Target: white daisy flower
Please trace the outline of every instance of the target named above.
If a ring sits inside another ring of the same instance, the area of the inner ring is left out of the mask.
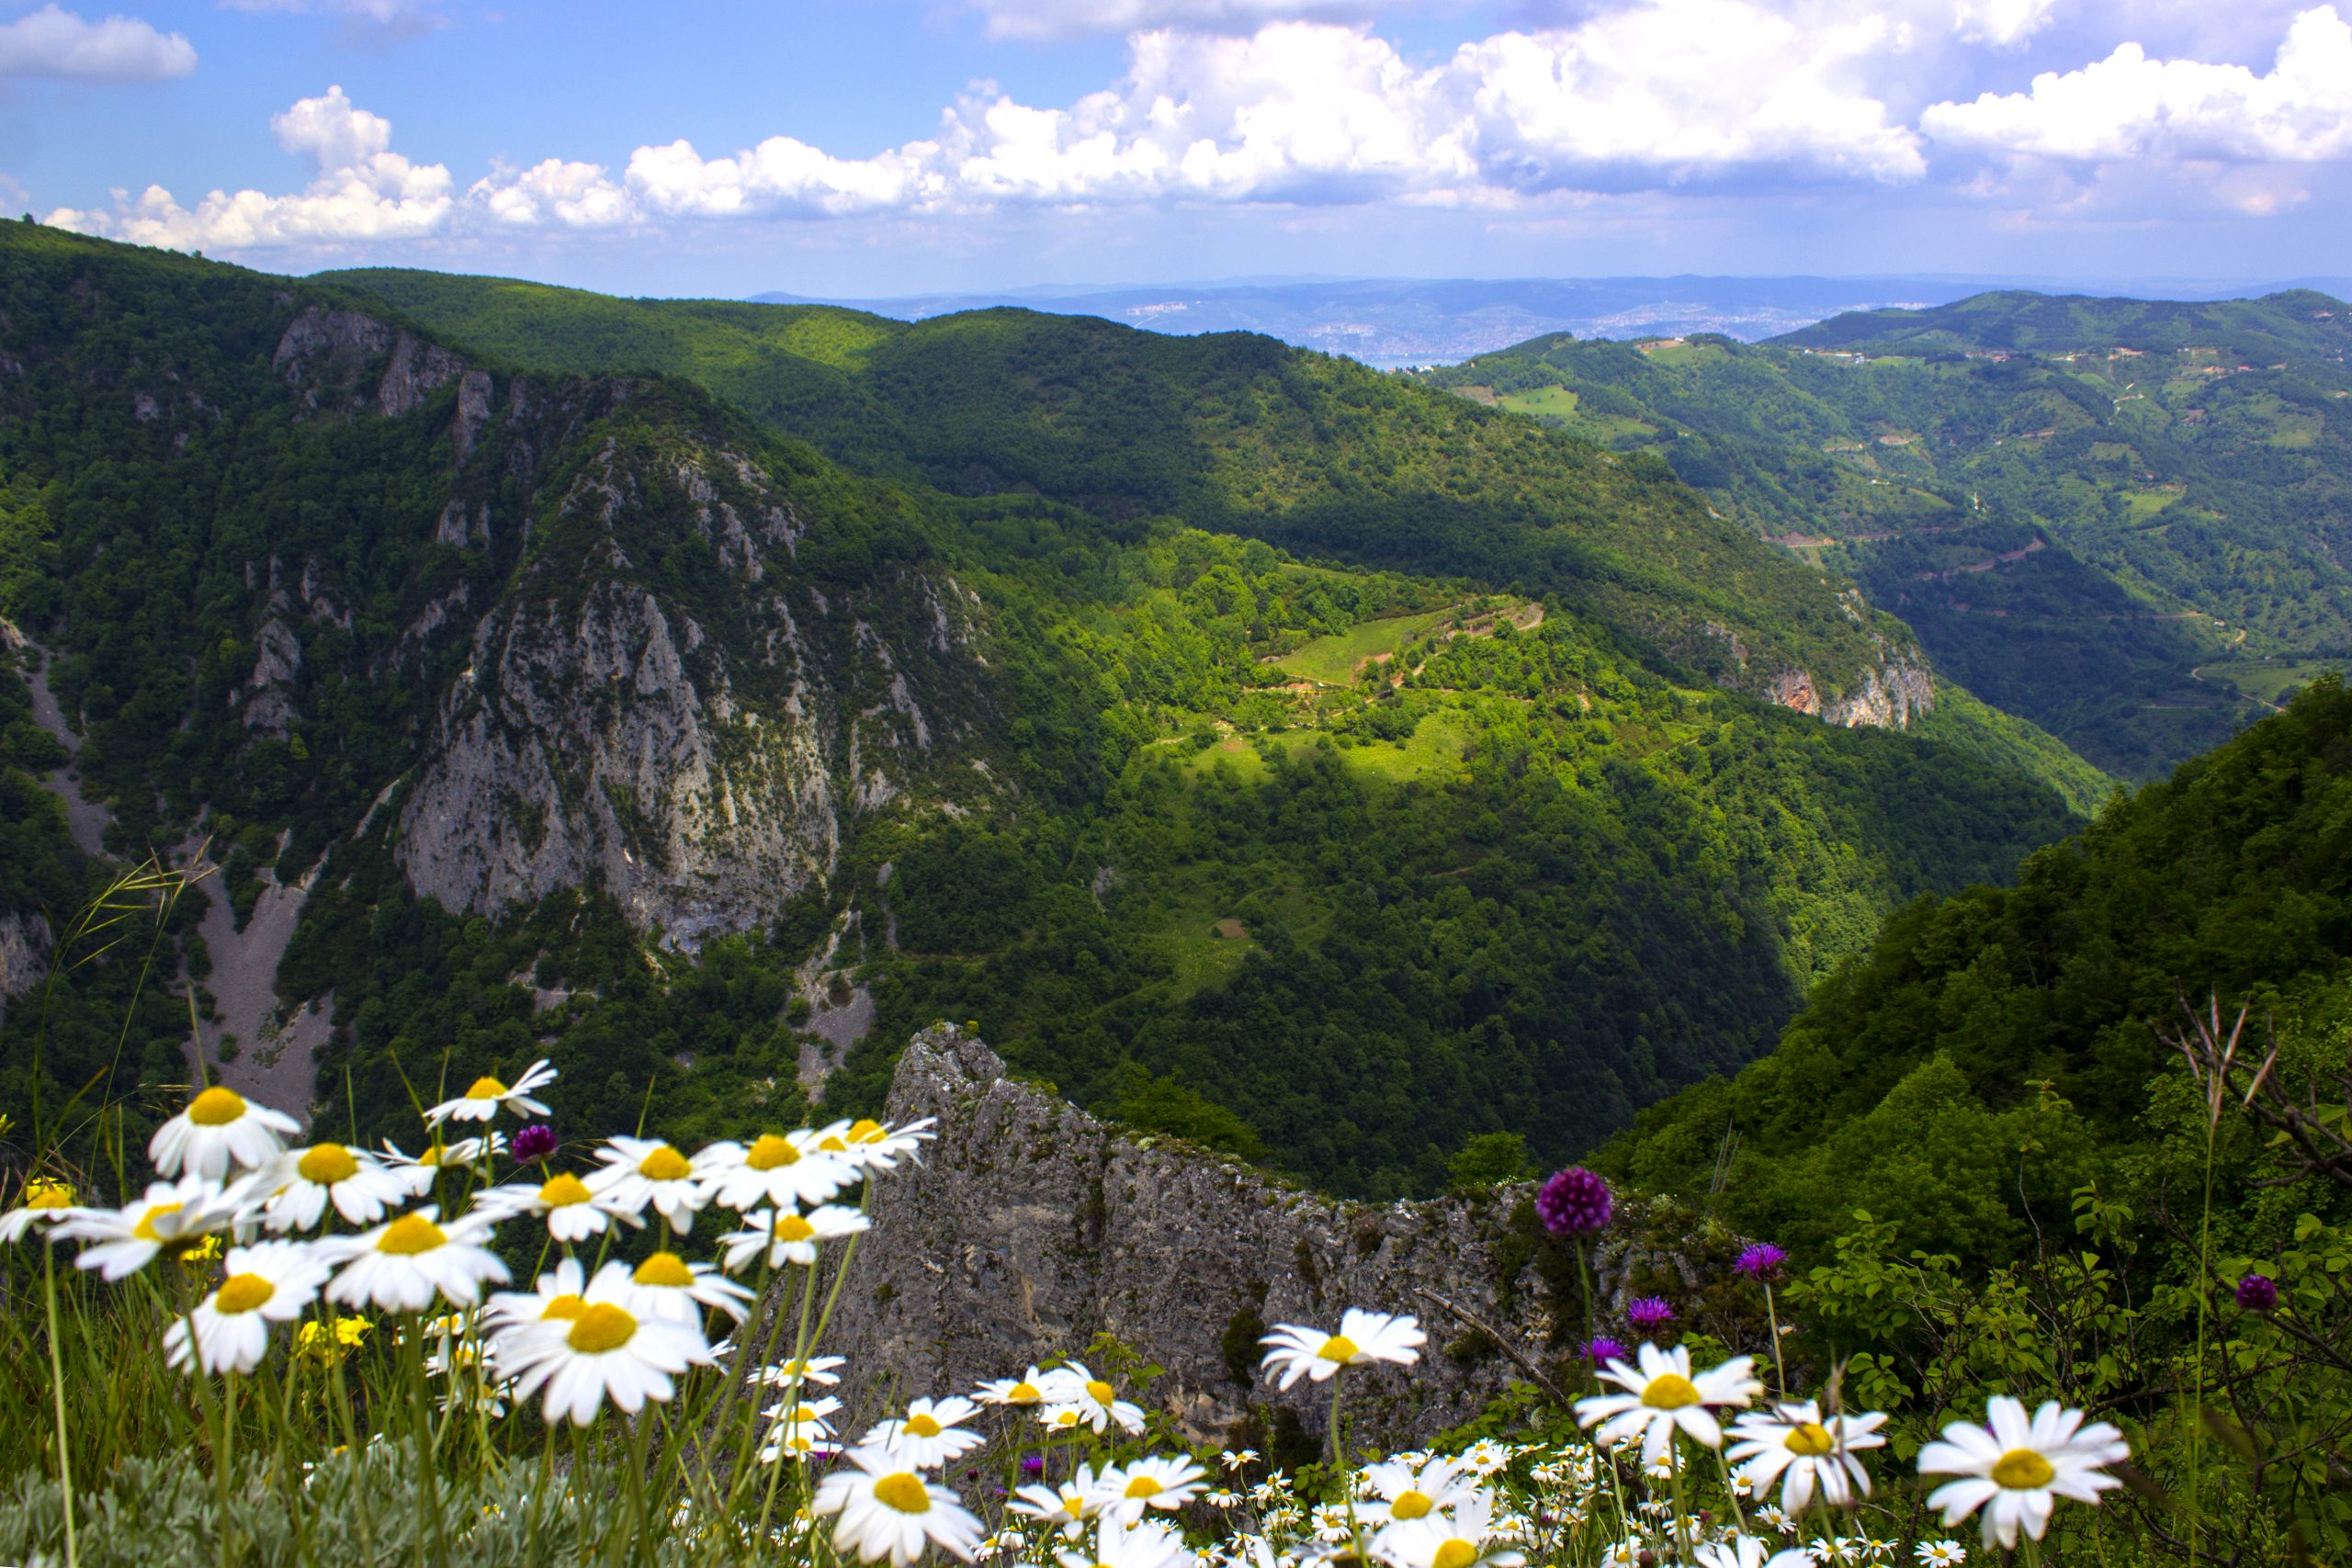
[[[1945,1427],[1942,1440],[1926,1445],[1918,1455],[1919,1473],[1958,1475],[1928,1497],[1928,1506],[1941,1508],[1948,1528],[1983,1506],[1983,1539],[1988,1551],[1996,1539],[2004,1549],[2014,1548],[2020,1525],[2037,1541],[2044,1535],[2056,1498],[2064,1497],[2096,1505],[2100,1491],[2121,1483],[2100,1467],[2129,1458],[2129,1447],[2117,1428],[2104,1421],[2084,1427],[2084,1413],[2047,1401],[2029,1421],[2021,1401],[1998,1394],[1988,1401],[1986,1427],[1959,1421]]]
[[[904,1568],[922,1553],[928,1541],[966,1562],[973,1558],[986,1529],[962,1506],[955,1492],[928,1482],[886,1452],[855,1448],[843,1456],[848,1462],[821,1480],[811,1507],[815,1514],[838,1516],[832,1533],[834,1546],[867,1563],[888,1558],[895,1568]]]
[[[1132,1525],[1145,1517],[1147,1508],[1179,1509],[1193,1499],[1205,1479],[1205,1472],[1188,1457],[1145,1457],[1124,1466],[1108,1466],[1095,1484],[1102,1498],[1099,1512],[1106,1524]]]
[[[1921,1541],[1914,1552],[1917,1562],[1928,1568],[1960,1568],[1967,1561],[1967,1552],[1957,1540],[1945,1540],[1937,1541]]]
[[[1042,1418],[1046,1426],[1067,1431],[1082,1423],[1100,1434],[1113,1422],[1130,1434],[1142,1432],[1145,1416],[1138,1405],[1118,1399],[1113,1384],[1095,1377],[1081,1362],[1070,1361],[1062,1370],[1067,1378],[1057,1392],[1059,1408],[1046,1412]],[[1062,1419],[1066,1415],[1076,1418]]]
[[[838,1384],[841,1377],[837,1370],[845,1364],[846,1358],[838,1356],[821,1356],[804,1359],[793,1359],[762,1368],[756,1375],[757,1381],[770,1387],[789,1387],[796,1382],[828,1387]]]
[[[1033,1406],[1046,1404],[1067,1402],[1067,1394],[1061,1392],[1069,1380],[1063,1371],[1046,1374],[1032,1364],[1023,1378],[992,1380],[979,1384],[973,1396],[981,1404],[1002,1406]]]
[[[581,1264],[571,1258],[561,1258],[555,1269],[539,1275],[531,1292],[497,1292],[491,1297],[484,1316],[492,1325],[519,1325],[550,1319],[574,1319],[584,1306],[585,1275]]]
[[[163,1250],[186,1247],[239,1223],[247,1213],[253,1190],[244,1181],[226,1190],[214,1179],[192,1173],[175,1181],[151,1183],[141,1197],[118,1209],[76,1207],[51,1228],[53,1238],[90,1241],[74,1258],[77,1268],[98,1270],[107,1281],[118,1281],[145,1267]]]
[[[1699,1568],[1811,1568],[1813,1560],[1804,1549],[1776,1549],[1769,1543],[1744,1534],[1724,1541],[1702,1543],[1694,1549]]]
[[[1235,1472],[1258,1461],[1260,1457],[1255,1450],[1244,1449],[1239,1450],[1227,1450],[1219,1455],[1220,1461],[1228,1472]]]
[[[1081,1532],[1083,1522],[1099,1513],[1106,1500],[1100,1492],[1091,1465],[1080,1464],[1071,1476],[1060,1483],[1032,1483],[1019,1487],[1006,1505],[1009,1510],[1059,1528],[1066,1538],[1075,1541]]]
[[[1488,1438],[1480,1438],[1468,1447],[1460,1457],[1460,1462],[1473,1473],[1481,1478],[1491,1476],[1508,1466],[1512,1457],[1510,1450]]]
[[[1785,1472],[1781,1505],[1792,1514],[1803,1513],[1817,1491],[1826,1505],[1841,1508],[1870,1495],[1870,1479],[1853,1450],[1883,1447],[1885,1439],[1877,1431],[1888,1419],[1883,1413],[1823,1417],[1816,1401],[1781,1404],[1772,1413],[1744,1416],[1734,1424],[1727,1460],[1737,1468],[1737,1478],[1764,1493]]]
[[[1371,1466],[1363,1472],[1363,1483],[1375,1500],[1359,1505],[1358,1517],[1364,1523],[1408,1522],[1453,1505],[1476,1490],[1454,1461],[1446,1459],[1400,1455]]]
[[[16,1245],[36,1225],[51,1226],[76,1213],[74,1190],[69,1184],[52,1178],[28,1177],[19,1193],[19,1206],[0,1216],[0,1245]]]
[[[789,1408],[781,1403],[768,1407],[760,1413],[771,1422],[760,1457],[763,1463],[775,1463],[779,1458],[788,1456],[797,1461],[829,1457],[840,1451],[830,1418],[842,1407],[840,1399],[826,1397],[812,1401],[801,1400]]]
[[[194,1363],[207,1372],[252,1371],[266,1354],[269,1325],[299,1319],[316,1296],[333,1269],[303,1243],[274,1241],[230,1248],[224,1262],[224,1280],[187,1314],[173,1321],[164,1337],[168,1364],[183,1370],[191,1366],[188,1339],[192,1323],[196,1344]]]
[[[330,1201],[347,1223],[356,1225],[376,1224],[386,1212],[413,1197],[408,1179],[386,1168],[372,1154],[334,1143],[322,1143],[286,1156],[274,1174],[282,1183],[266,1202],[264,1224],[273,1232],[315,1229]]]
[[[934,1401],[926,1397],[913,1400],[903,1416],[876,1423],[861,1439],[863,1446],[890,1453],[899,1463],[917,1469],[933,1469],[983,1444],[982,1434],[961,1427],[958,1424],[978,1413],[978,1405],[958,1395]]]
[[[504,1134],[493,1132],[484,1136],[428,1144],[416,1157],[408,1156],[388,1138],[383,1141],[383,1154],[379,1157],[384,1168],[404,1182],[412,1197],[422,1199],[429,1193],[442,1170],[471,1166],[476,1160],[503,1155],[508,1148]]]
[[[1449,1510],[1435,1511],[1422,1517],[1392,1523],[1379,1531],[1369,1545],[1373,1553],[1396,1568],[1468,1568],[1483,1563],[1497,1568],[1517,1568],[1525,1561],[1523,1553],[1510,1550],[1489,1550],[1487,1543],[1493,1535],[1493,1497],[1484,1491],[1474,1491]]]
[[[921,1143],[934,1140],[936,1117],[925,1117],[893,1128],[870,1119],[837,1122],[815,1133],[814,1141],[818,1151],[842,1156],[851,1163],[870,1170],[888,1171],[895,1168],[900,1158],[917,1155]]]
[[[283,1152],[285,1136],[300,1132],[300,1123],[292,1117],[249,1101],[226,1087],[213,1086],[199,1091],[183,1111],[163,1123],[151,1139],[149,1153],[157,1171],[164,1177],[179,1176],[183,1169],[218,1180],[225,1179],[232,1168],[255,1168],[267,1165]]]
[[[495,1223],[526,1214],[545,1217],[550,1237],[560,1244],[573,1245],[605,1232],[615,1217],[634,1227],[642,1224],[637,1216],[594,1192],[575,1175],[560,1171],[542,1181],[512,1183],[486,1190],[478,1196],[473,1209]]]
[[[1097,1527],[1094,1550],[1090,1553],[1064,1551],[1057,1553],[1061,1568],[1177,1568],[1192,1560],[1180,1534],[1155,1521],[1134,1524],[1119,1524],[1106,1517]]]
[[[506,1265],[481,1243],[490,1235],[490,1223],[474,1213],[441,1225],[436,1206],[428,1205],[356,1236],[325,1238],[314,1244],[328,1259],[344,1261],[344,1268],[325,1292],[329,1300],[355,1309],[370,1303],[386,1311],[419,1311],[430,1304],[436,1292],[454,1305],[469,1308],[479,1302],[483,1282],[506,1282],[510,1277]]]
[[[754,1292],[725,1278],[713,1265],[699,1261],[690,1263],[665,1250],[655,1252],[636,1267],[629,1278],[639,1288],[641,1301],[651,1315],[701,1325],[706,1309],[718,1310],[741,1324]]]
[[[560,1076],[544,1057],[528,1067],[511,1086],[492,1076],[478,1077],[463,1094],[428,1108],[424,1114],[427,1122],[436,1126],[447,1121],[488,1122],[502,1109],[517,1117],[546,1117],[549,1107],[531,1097],[532,1091],[545,1087]]]
[[[1724,1434],[1713,1408],[1745,1405],[1761,1393],[1761,1383],[1751,1375],[1752,1357],[1740,1356],[1694,1376],[1687,1349],[1679,1346],[1668,1353],[1646,1342],[1638,1349],[1638,1366],[1613,1358],[1599,1377],[1627,1391],[1620,1394],[1591,1396],[1576,1402],[1579,1423],[1587,1427],[1603,1422],[1596,1437],[1600,1443],[1612,1447],[1638,1437],[1643,1440],[1644,1463],[1653,1465],[1665,1456],[1677,1428],[1708,1448],[1720,1448]]]
[[[767,1268],[778,1268],[787,1262],[811,1268],[817,1260],[819,1244],[849,1236],[871,1228],[869,1217],[844,1206],[825,1204],[804,1214],[763,1210],[743,1215],[744,1229],[724,1237],[722,1267],[729,1273],[736,1272],[764,1253]]]
[[[630,1282],[628,1267],[616,1261],[605,1264],[590,1282],[578,1316],[521,1325],[503,1336],[498,1351],[500,1363],[515,1376],[515,1398],[526,1399],[545,1384],[545,1416],[550,1426],[567,1417],[577,1427],[590,1424],[606,1397],[622,1412],[634,1416],[648,1401],[667,1402],[674,1393],[673,1378],[690,1366],[710,1364],[708,1346],[698,1327],[640,1314],[639,1290]]]
[[[804,1428],[821,1437],[834,1436],[831,1418],[842,1409],[842,1402],[837,1398],[826,1396],[811,1401],[803,1399],[788,1408],[781,1403],[766,1407],[761,1414],[780,1427]]]
[[[712,1196],[722,1205],[740,1211],[766,1207],[784,1209],[821,1205],[860,1179],[860,1169],[845,1156],[819,1151],[815,1134],[804,1130],[783,1134],[763,1134],[747,1148],[732,1142],[713,1145],[697,1158],[707,1162],[707,1180]]]
[[[676,1234],[684,1235],[692,1232],[695,1214],[710,1199],[706,1179],[719,1165],[703,1169],[673,1145],[662,1141],[614,1136],[598,1154],[602,1168],[587,1178],[587,1184],[599,1197],[632,1215],[639,1215],[650,1205]]]
[[[1261,1363],[1268,1371],[1280,1371],[1278,1387],[1287,1391],[1304,1375],[1317,1382],[1328,1380],[1344,1367],[1378,1361],[1407,1365],[1416,1361],[1426,1337],[1412,1315],[1388,1315],[1349,1307],[1336,1336],[1299,1325],[1277,1324],[1260,1342],[1270,1348]]]

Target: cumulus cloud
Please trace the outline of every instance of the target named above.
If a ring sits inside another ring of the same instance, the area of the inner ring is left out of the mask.
[[[497,173],[476,183],[467,194],[492,218],[503,224],[523,227],[554,224],[581,229],[605,228],[628,221],[632,212],[628,193],[609,178],[603,165],[550,158],[524,170]]]
[[[2266,75],[2239,65],[2151,58],[2136,41],[2120,44],[2107,58],[2077,70],[2038,74],[2026,93],[1984,94],[1973,101],[1939,103],[1923,111],[1920,129],[1940,144],[2007,157],[2099,163],[2146,157],[2242,163],[2308,163],[2352,153],[2352,29],[2330,5],[2297,16]]]
[[[51,3],[0,28],[0,77],[39,77],[114,84],[154,82],[187,76],[196,68],[198,53],[185,35],[162,33],[144,20],[115,15],[95,23]]]
[[[270,122],[282,147],[311,160],[316,174],[307,189],[295,195],[274,196],[252,189],[211,192],[190,209],[160,186],[151,186],[135,199],[119,191],[111,211],[60,209],[48,216],[52,224],[132,241],[183,249],[238,249],[298,245],[331,246],[346,242],[414,238],[436,232],[447,223],[455,205],[450,174],[443,164],[416,164],[390,149],[390,121],[355,107],[338,85],[321,96],[300,100]]]
[[[1125,34],[1168,27],[1210,31],[1250,31],[1277,20],[1363,18],[1375,8],[1366,0],[970,0],[969,8],[982,15],[989,35],[995,38],[1055,39],[1084,34]],[[1408,7],[1392,5],[1384,8],[1392,12]]]

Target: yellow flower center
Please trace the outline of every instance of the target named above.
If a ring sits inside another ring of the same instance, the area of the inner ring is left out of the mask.
[[[1064,1427],[1073,1427],[1080,1423],[1080,1417],[1076,1410],[1065,1409],[1052,1413],[1052,1421],[1055,1426]]]
[[[304,1152],[298,1163],[298,1172],[303,1179],[317,1185],[329,1186],[349,1179],[357,1173],[357,1161],[345,1145],[330,1143],[312,1146]]]
[[[246,1102],[239,1094],[225,1088],[216,1086],[201,1091],[189,1105],[187,1114],[191,1123],[206,1126],[222,1126],[237,1122],[245,1113]]]
[[[1834,1452],[1836,1440],[1822,1424],[1815,1422],[1804,1422],[1795,1427],[1786,1438],[1786,1447],[1791,1452],[1804,1457],[1819,1457]]]
[[[1126,1498],[1138,1500],[1148,1499],[1163,1490],[1162,1484],[1149,1475],[1138,1475],[1130,1479],[1123,1494]]]
[[[1642,1402],[1647,1407],[1670,1411],[1702,1404],[1702,1396],[1690,1380],[1678,1373],[1670,1372],[1660,1375],[1650,1382],[1643,1393]]]
[[[576,1320],[582,1316],[587,1305],[579,1293],[566,1292],[552,1298],[543,1309],[540,1321],[556,1320]]]
[[[276,1293],[272,1281],[257,1274],[248,1272],[236,1275],[225,1280],[217,1292],[214,1305],[217,1312],[224,1314],[241,1314],[252,1311],[266,1303]]]
[[[686,1289],[694,1285],[695,1278],[689,1267],[674,1254],[661,1250],[648,1258],[632,1274],[633,1282],[640,1285]]]
[[[62,1180],[36,1178],[27,1182],[23,1195],[23,1206],[29,1209],[47,1211],[60,1210],[73,1206],[74,1194],[73,1188]]]
[[[815,1235],[815,1227],[805,1218],[797,1214],[780,1215],[775,1222],[774,1232],[776,1240],[787,1242],[808,1241]]]
[[[676,1149],[665,1144],[651,1152],[639,1164],[639,1173],[649,1179],[658,1181],[673,1181],[687,1179],[692,1173],[691,1162]]]
[[[137,1239],[161,1244],[164,1238],[160,1236],[154,1227],[155,1221],[163,1216],[181,1211],[183,1205],[174,1202],[156,1204],[147,1209],[134,1226],[132,1235]]]
[[[1345,1365],[1351,1362],[1361,1352],[1360,1347],[1345,1335],[1336,1335],[1329,1337],[1317,1354],[1319,1358]]]
[[[2021,1448],[2011,1450],[2002,1455],[1990,1468],[1990,1478],[2004,1488],[2015,1490],[2030,1490],[2047,1486],[2055,1477],[2055,1470],[2047,1458],[2033,1450]]]
[[[756,1140],[746,1156],[746,1164],[750,1168],[764,1171],[797,1163],[801,1156],[797,1148],[786,1138],[775,1134],[764,1134]]]
[[[863,1144],[879,1141],[883,1136],[886,1129],[876,1120],[862,1118],[854,1122],[847,1134],[848,1140],[854,1144]]]
[[[637,1319],[623,1308],[610,1303],[599,1303],[584,1306],[567,1335],[567,1343],[573,1350],[587,1354],[601,1354],[619,1348],[632,1338],[638,1328]]]
[[[483,1076],[474,1080],[462,1098],[468,1100],[501,1100],[508,1093],[507,1087],[496,1077]]]
[[[849,1145],[841,1134],[833,1134],[821,1138],[817,1146],[820,1152],[836,1153],[848,1153]]]
[[[550,1208],[571,1206],[591,1201],[593,1194],[576,1176],[567,1172],[560,1173],[543,1183],[538,1191],[538,1201]]]
[[[1008,1403],[1016,1404],[1035,1404],[1042,1401],[1042,1392],[1033,1383],[1023,1381],[1014,1384],[1005,1396]]]
[[[904,1423],[904,1428],[907,1433],[916,1437],[927,1438],[939,1436],[944,1429],[941,1424],[928,1413],[910,1414]]]
[[[434,1250],[446,1244],[447,1237],[441,1228],[420,1214],[404,1214],[390,1224],[379,1237],[376,1249],[381,1253],[397,1256],[414,1256]]]
[[[1432,1559],[1432,1568],[1468,1568],[1476,1562],[1479,1555],[1478,1549],[1474,1543],[1459,1539],[1449,1539],[1440,1545]]]
[[[1433,1500],[1427,1495],[1419,1491],[1408,1489],[1393,1501],[1390,1510],[1393,1517],[1399,1520],[1418,1519],[1428,1516],[1433,1509]]]
[[[1086,1391],[1096,1402],[1106,1405],[1114,1402],[1115,1392],[1112,1384],[1101,1380],[1091,1380],[1085,1384]]]
[[[812,1404],[803,1403],[796,1407],[793,1417],[796,1425],[810,1422],[820,1419],[820,1414]]]
[[[901,1513],[917,1514],[927,1512],[931,1505],[928,1490],[921,1479],[911,1472],[900,1472],[883,1476],[875,1483],[874,1495],[877,1501]]]

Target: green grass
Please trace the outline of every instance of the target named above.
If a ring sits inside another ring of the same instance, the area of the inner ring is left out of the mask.
[[[1579,403],[1578,394],[1566,387],[1554,386],[1530,391],[1511,393],[1499,399],[1501,406],[1513,412],[1542,417],[1573,419],[1577,414]]]
[[[1340,685],[1354,683],[1358,668],[1367,660],[1384,654],[1393,654],[1422,634],[1462,613],[1459,607],[1423,614],[1364,622],[1342,633],[1314,639],[1282,658],[1274,667],[1297,678]]]
[[[2289,694],[2324,674],[2343,672],[2352,661],[2337,659],[2301,660],[2278,658],[2228,660],[2201,666],[2201,673],[2208,682],[2223,683],[2250,698],[2267,704],[2282,705]]]
[[[1451,705],[1426,716],[1404,743],[1373,743],[1342,753],[1353,767],[1396,784],[1415,780],[1439,782],[1463,773],[1462,751],[1473,737],[1475,728],[1470,714]]]

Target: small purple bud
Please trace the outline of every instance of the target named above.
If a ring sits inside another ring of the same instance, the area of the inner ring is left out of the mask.
[[[2244,1277],[2235,1287],[2234,1294],[2238,1306],[2246,1311],[2258,1314],[2269,1314],[2277,1309],[2278,1296],[2278,1286],[2274,1280],[2257,1272]]]
[[[1611,1191],[1604,1178],[1577,1166],[1556,1172],[1543,1184],[1534,1199],[1538,1216],[1547,1232],[1555,1235],[1582,1237],[1596,1234],[1609,1225],[1614,1210]]]
[[[1043,1474],[1045,1466],[1044,1457],[1039,1454],[1024,1454],[1021,1461],[1021,1470],[1025,1476],[1039,1476]]]
[[[1597,1366],[1614,1360],[1629,1359],[1631,1353],[1627,1347],[1613,1337],[1604,1336],[1592,1338],[1584,1348],[1584,1355],[1590,1363]]]
[[[535,1123],[520,1128],[513,1137],[511,1147],[514,1156],[521,1163],[537,1163],[544,1160],[558,1151],[560,1141],[552,1127],[545,1123]]]
[[[1637,1330],[1646,1335],[1652,1333],[1674,1321],[1676,1315],[1671,1304],[1662,1298],[1654,1296],[1634,1299],[1627,1304],[1628,1322]]]
[[[1743,1249],[1736,1259],[1735,1268],[1741,1273],[1760,1280],[1777,1280],[1787,1255],[1782,1248],[1769,1243],[1755,1243]]]

